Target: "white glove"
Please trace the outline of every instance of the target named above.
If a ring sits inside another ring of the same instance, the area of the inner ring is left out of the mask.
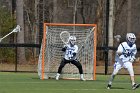
[[[134,62],[135,58],[136,60],[135,56],[132,56],[129,60],[130,62]]]

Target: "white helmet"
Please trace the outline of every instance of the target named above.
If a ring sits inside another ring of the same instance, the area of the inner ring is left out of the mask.
[[[135,34],[131,33],[127,33],[126,38],[127,42],[133,44],[135,43],[136,39],[136,38]]]
[[[69,38],[69,42],[74,45],[76,41],[76,37],[74,36],[70,36]]]

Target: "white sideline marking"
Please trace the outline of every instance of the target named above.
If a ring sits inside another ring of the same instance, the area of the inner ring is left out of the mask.
[[[75,90],[79,91],[80,90],[86,91],[99,90],[110,90],[105,88],[103,89],[46,89],[49,90]],[[109,89],[112,90],[121,90],[119,89]],[[123,90],[124,90],[124,89],[123,88]]]
[[[54,83],[58,84],[57,83],[61,84],[62,83],[62,84],[67,83],[72,83],[74,82],[0,82],[1,83],[35,83],[33,84],[38,83],[43,83],[50,84],[48,83],[53,84],[53,83],[56,84]],[[120,83],[114,82],[114,86],[116,84],[125,84],[123,85],[127,84],[131,84],[129,82],[121,83],[122,82],[118,82]],[[108,84],[103,82],[101,83],[98,84]],[[81,83],[85,83],[87,82],[81,81]],[[76,82],[74,83],[79,83],[80,82]],[[90,83],[92,83],[91,81]],[[88,81],[88,83],[89,83],[89,82]],[[94,83],[94,82],[93,81],[93,83]]]

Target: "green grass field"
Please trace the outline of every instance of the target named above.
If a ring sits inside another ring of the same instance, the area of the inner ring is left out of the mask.
[[[106,87],[108,81],[109,75],[97,75],[97,80],[95,81],[89,81],[71,80],[61,80],[57,81],[54,79],[44,80],[40,80],[38,77],[37,73],[22,73],[4,72],[0,72],[0,93],[115,93],[119,92],[120,93],[140,93],[140,88],[132,91],[130,82],[129,77],[128,75],[118,75],[115,79],[113,83],[112,89],[108,90]],[[135,76],[136,81],[140,83],[140,76],[136,75],[138,76]]]

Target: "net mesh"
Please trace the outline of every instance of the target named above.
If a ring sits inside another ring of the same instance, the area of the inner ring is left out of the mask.
[[[44,57],[45,55],[44,64],[44,78],[46,79],[51,78],[55,78],[55,76],[57,72],[59,65],[64,54],[63,53],[61,50],[64,45],[60,37],[60,33],[63,31],[67,31],[72,35],[76,36],[77,40],[76,39],[76,43],[78,46],[78,51],[77,58],[80,62],[82,65],[84,74],[84,78],[88,80],[92,80],[93,78],[93,72],[94,50],[94,34],[93,27],[86,27],[76,26],[74,30],[73,31],[73,26],[47,26],[46,33],[46,44]],[[60,78],[75,79],[79,79],[80,76],[79,73],[78,69],[73,65],[71,64],[66,64],[62,71]],[[42,48],[41,48],[39,57],[38,66],[38,74],[40,77],[41,79],[42,75]]]

